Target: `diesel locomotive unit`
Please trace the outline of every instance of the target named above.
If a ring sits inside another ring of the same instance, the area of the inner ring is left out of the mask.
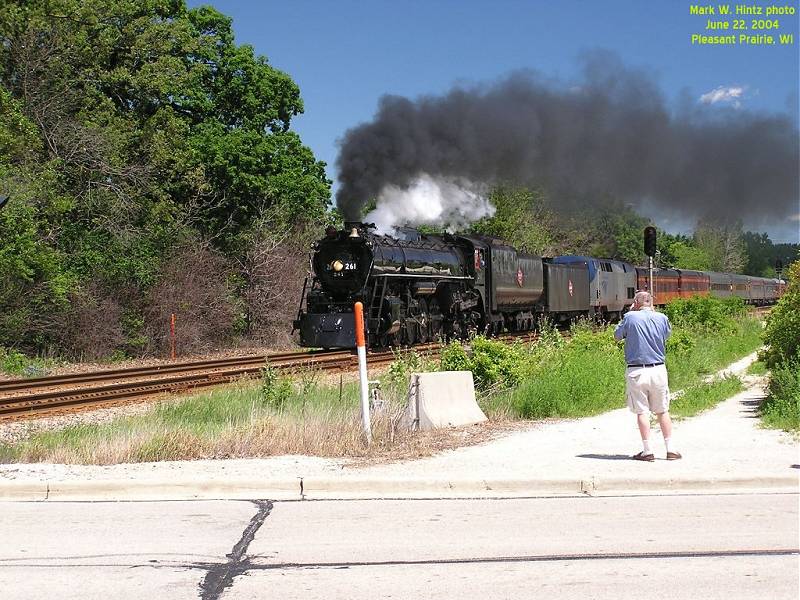
[[[448,337],[464,338],[471,332],[493,334],[505,331],[532,330],[542,314],[557,322],[585,315],[613,320],[620,318],[630,305],[636,290],[648,290],[648,271],[625,262],[584,256],[562,256],[550,259],[521,252],[497,238],[474,235],[428,235],[411,228],[400,228],[395,237],[375,234],[372,224],[349,221],[341,231],[329,226],[324,238],[315,243],[312,258],[312,277],[306,281],[293,331],[299,331],[302,347],[349,348],[355,345],[354,302],[363,302],[368,345],[372,346],[411,345]],[[785,287],[783,281],[739,275],[672,269],[655,269],[653,279],[656,302],[661,305],[674,298],[705,294],[723,297],[737,294],[750,304],[774,303]]]

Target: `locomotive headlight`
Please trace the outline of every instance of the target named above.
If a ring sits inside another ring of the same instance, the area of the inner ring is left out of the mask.
[[[336,272],[341,272],[344,267],[344,266],[343,262],[337,259],[331,264],[331,268]]]

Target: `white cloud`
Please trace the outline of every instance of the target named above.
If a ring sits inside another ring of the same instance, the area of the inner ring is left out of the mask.
[[[736,108],[740,108],[746,86],[720,86],[700,96],[699,101],[705,104],[730,103]]]
[[[791,215],[790,215],[788,219],[789,221],[793,221],[800,222],[800,213],[797,214]]]

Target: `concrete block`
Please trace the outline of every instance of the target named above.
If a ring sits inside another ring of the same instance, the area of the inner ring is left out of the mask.
[[[419,430],[471,424],[485,421],[486,417],[476,402],[472,371],[444,371],[446,372],[412,373],[409,389],[409,401],[405,415],[405,421],[411,429]]]

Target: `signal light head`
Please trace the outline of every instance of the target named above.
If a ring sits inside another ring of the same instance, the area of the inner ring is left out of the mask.
[[[657,233],[656,228],[652,226],[649,226],[644,229],[644,250],[646,255],[652,257],[656,256],[657,242]]]

